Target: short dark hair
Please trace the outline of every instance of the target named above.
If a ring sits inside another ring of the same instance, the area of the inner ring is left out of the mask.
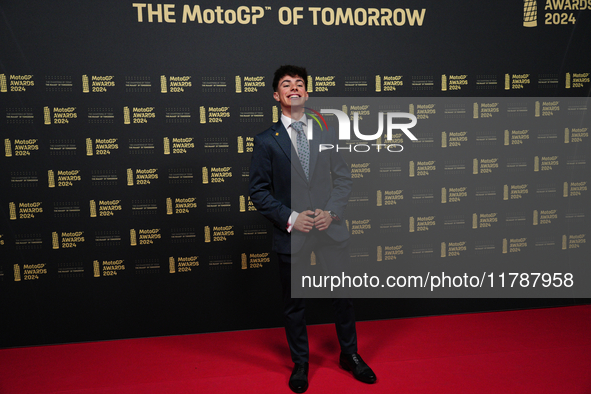
[[[306,69],[302,67],[291,65],[283,65],[276,70],[274,76],[273,83],[273,87],[274,91],[277,91],[279,82],[283,77],[287,75],[293,77],[298,76],[303,79],[305,88],[307,88],[307,81],[308,75]]]

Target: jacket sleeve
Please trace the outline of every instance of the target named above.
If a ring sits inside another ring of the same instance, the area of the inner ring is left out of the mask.
[[[348,165],[340,153],[335,149],[331,150],[330,166],[332,185],[332,189],[330,198],[325,207],[325,210],[334,211],[340,218],[344,217],[345,212],[352,189],[352,183],[351,173]],[[338,142],[335,134],[333,137],[333,145],[337,146]]]
[[[250,179],[249,188],[251,200],[257,210],[277,227],[287,232],[287,223],[292,211],[289,207],[280,201],[275,194],[273,157],[273,153],[264,138],[257,134],[254,141],[254,146],[250,168]]]

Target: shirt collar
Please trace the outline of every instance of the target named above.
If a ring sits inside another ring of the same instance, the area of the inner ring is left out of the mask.
[[[283,114],[281,114],[281,119],[282,123],[289,134],[291,130],[291,127],[292,119]],[[304,123],[304,127],[306,128],[308,123],[307,120],[307,119],[305,114],[298,120]]]

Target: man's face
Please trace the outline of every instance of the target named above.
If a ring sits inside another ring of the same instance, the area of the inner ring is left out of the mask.
[[[274,94],[275,100],[279,102],[282,108],[299,107],[303,107],[304,104],[308,97],[308,94],[305,87],[304,80],[298,76],[291,77],[293,76],[286,75],[280,79],[277,90]]]

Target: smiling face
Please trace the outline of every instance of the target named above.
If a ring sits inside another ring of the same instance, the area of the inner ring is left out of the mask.
[[[304,81],[302,77],[286,75],[279,80],[277,89],[274,93],[274,99],[280,103],[283,113],[290,117],[292,112],[298,112],[303,111],[304,104],[308,97],[308,94],[306,90]]]

